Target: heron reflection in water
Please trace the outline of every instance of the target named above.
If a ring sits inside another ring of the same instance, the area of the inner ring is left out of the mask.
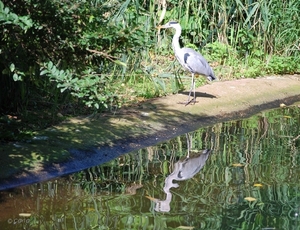
[[[160,212],[170,212],[170,203],[172,198],[172,194],[170,191],[171,188],[179,188],[179,183],[173,183],[173,180],[180,181],[186,180],[191,178],[201,170],[205,164],[212,150],[206,149],[204,150],[196,156],[190,157],[191,144],[191,140],[188,133],[186,135],[187,141],[187,145],[188,149],[186,158],[175,163],[173,172],[165,179],[165,184],[163,189],[166,194],[166,200],[161,200],[151,197],[147,196],[147,198],[155,202],[155,211]]]

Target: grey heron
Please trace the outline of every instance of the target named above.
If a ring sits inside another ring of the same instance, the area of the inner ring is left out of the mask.
[[[158,29],[163,28],[174,28],[176,31],[173,37],[172,42],[173,49],[176,57],[180,64],[187,70],[191,73],[192,77],[191,87],[190,90],[188,100],[185,104],[186,105],[187,105],[193,101],[194,103],[196,102],[195,89],[195,82],[194,75],[197,74],[204,76],[206,76],[209,81],[211,81],[216,80],[216,76],[214,74],[212,69],[205,58],[199,53],[194,50],[190,48],[180,48],[179,40],[181,33],[181,27],[179,23],[175,21],[170,21],[164,25],[158,26]],[[193,90],[193,99],[190,100],[190,97]]]

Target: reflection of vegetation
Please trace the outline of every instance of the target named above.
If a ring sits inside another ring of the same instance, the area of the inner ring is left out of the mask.
[[[52,182],[26,187],[23,191],[35,204],[30,203],[29,207],[36,211],[32,214],[30,225],[35,228],[52,226],[63,229],[71,228],[84,229],[98,228],[103,229],[172,229],[179,226],[191,226],[195,229],[260,229],[268,227],[279,229],[299,229],[300,196],[299,171],[300,156],[299,152],[300,140],[300,108],[292,107],[262,113],[245,120],[234,121],[217,124],[211,127],[199,129],[193,133],[192,150],[197,152],[205,148],[213,148],[213,153],[201,171],[192,179],[180,182],[180,187],[171,189],[173,196],[170,212],[166,214],[156,213],[154,209],[154,204],[147,199],[146,195],[164,199],[163,187],[165,178],[172,170],[173,164],[180,158],[185,156],[187,147],[184,135],[155,146],[146,148],[130,154],[122,156],[108,163],[74,174],[68,178]],[[248,202],[245,197],[255,198]],[[132,185],[134,192],[129,192]]]

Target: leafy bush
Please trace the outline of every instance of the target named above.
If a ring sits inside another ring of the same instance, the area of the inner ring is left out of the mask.
[[[27,30],[33,26],[33,23],[31,19],[27,16],[19,16],[14,13],[10,12],[9,8],[4,6],[3,2],[0,1],[0,24],[12,24],[18,26],[23,30],[26,32]]]
[[[120,86],[125,83],[130,92],[136,92],[140,95],[149,97],[177,91],[181,82],[174,70],[173,54],[170,44],[172,33],[165,33],[164,37],[158,36],[155,28],[158,16],[164,6],[161,2],[153,1],[125,0],[119,1],[103,0],[81,1],[77,0],[63,1],[14,0],[16,1],[1,0],[0,5],[0,30],[1,34],[0,53],[0,72],[1,88],[0,95],[1,113],[21,113],[28,110],[31,105],[37,108],[40,103],[49,108],[53,114],[65,104],[76,103],[99,110],[119,105],[124,96]],[[300,19],[299,14],[300,2],[296,0],[271,2],[264,0],[257,2],[230,1],[226,0],[216,1],[180,1],[167,1],[164,21],[178,20],[182,26],[183,38],[184,43],[201,51],[211,63],[218,63],[214,68],[221,80],[243,77],[254,77],[267,73],[299,73],[299,55]],[[139,85],[132,79],[139,75]],[[152,84],[144,89],[144,82]],[[162,50],[162,43],[168,48]],[[167,87],[170,82],[173,87]]]
[[[88,106],[98,109],[102,106],[106,108],[108,107],[108,102],[115,103],[117,103],[117,96],[113,94],[115,90],[113,86],[113,82],[105,75],[93,73],[91,69],[87,69],[85,75],[80,78],[74,76],[70,70],[59,70],[51,61],[45,64],[41,69],[41,75],[45,75],[49,77],[51,81],[55,81],[57,85],[61,92],[68,91],[75,97],[82,98],[83,102]]]
[[[125,53],[134,53],[146,48],[141,39],[146,33],[141,25],[138,25],[136,20],[124,21],[127,16],[125,10],[128,10],[125,3],[112,4],[108,1],[104,2],[99,1],[89,2],[75,0],[62,2],[57,0],[41,2],[36,0],[20,0],[16,5],[14,1],[3,1],[0,5],[2,11],[0,25],[2,33],[1,51],[0,55],[1,79],[5,86],[1,92],[1,112],[10,110],[15,111],[37,97],[51,99],[51,95],[58,93],[52,88],[53,81],[64,92],[69,92],[76,100],[96,109],[106,108],[113,103],[117,103],[116,88],[114,82],[122,80],[116,76],[124,74],[124,69],[130,69],[130,66],[124,63],[128,61]],[[25,90],[22,98],[19,93],[11,95],[11,91],[19,92]],[[133,14],[130,10],[128,14]]]
[[[283,74],[294,74],[295,72],[300,70],[300,57],[294,58],[296,57],[287,57],[279,56],[273,55],[275,56],[271,56],[266,66],[266,70],[268,73]]]

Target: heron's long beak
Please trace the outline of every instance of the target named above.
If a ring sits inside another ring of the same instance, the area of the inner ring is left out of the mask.
[[[168,28],[166,25],[160,25],[156,27],[157,29]]]
[[[152,201],[156,202],[160,200],[157,199],[149,196],[144,196],[147,198]]]

